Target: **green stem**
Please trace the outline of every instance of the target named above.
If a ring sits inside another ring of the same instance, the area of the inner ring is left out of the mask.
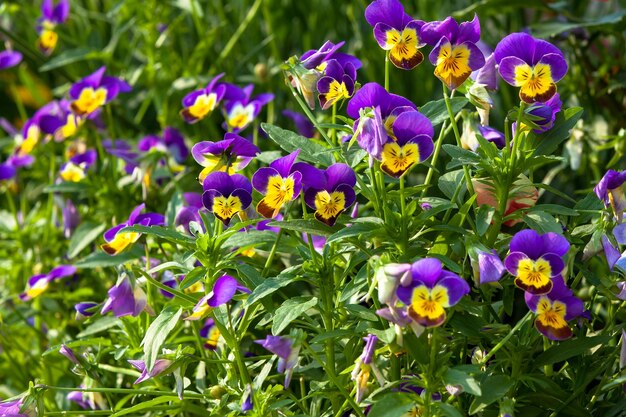
[[[427,191],[433,176],[442,146],[444,138],[448,132],[446,125],[447,121],[444,121],[441,128],[439,135],[436,141],[435,146],[430,168],[429,168],[423,185],[424,187],[421,194],[421,198],[425,197]]]
[[[390,70],[389,61],[389,52],[387,51],[385,55],[385,75],[384,84],[385,90],[389,91],[389,74]]]
[[[305,114],[317,130],[327,143],[328,145],[332,147],[334,146],[332,141],[330,138],[322,128],[309,108],[291,84],[287,83],[288,86],[294,97],[298,103]]]
[[[551,377],[553,373],[553,369],[551,364],[548,364],[544,365],[544,373],[547,377]],[[548,350],[551,346],[550,340],[546,337],[544,335],[543,340],[543,346],[544,352]]]
[[[130,394],[156,396],[168,396],[177,397],[178,395],[176,392],[153,390],[118,388],[96,388],[98,387],[88,388],[64,387],[45,385],[39,385],[40,388],[64,392],[78,391],[81,392],[94,392],[105,393]],[[189,392],[185,392],[185,397],[192,399],[204,399],[203,394]]]
[[[335,101],[332,106],[331,121],[331,125],[335,125],[336,121],[337,109],[337,104]],[[332,141],[333,144],[337,144],[338,146],[337,140],[336,129],[332,128],[330,130],[330,137]]]
[[[497,353],[518,330],[531,318],[533,313],[530,310],[511,330],[492,350],[487,354],[485,356],[481,362],[481,365],[485,365],[491,357]]]
[[[276,238],[272,247],[261,274],[261,276],[265,276],[269,269],[272,263],[274,258],[277,251],[278,245],[284,231],[284,229],[280,228],[276,236]]]
[[[406,254],[408,246],[407,218],[406,217],[406,209],[405,192],[404,175],[399,178],[400,190],[400,198],[401,220],[401,229],[402,243],[403,253]]]

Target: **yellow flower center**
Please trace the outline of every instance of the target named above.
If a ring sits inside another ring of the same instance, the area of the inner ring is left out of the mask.
[[[550,284],[551,270],[550,264],[542,258],[540,258],[536,261],[527,258],[520,261],[518,265],[518,271],[516,283],[524,288],[534,288],[536,289],[543,288]]]
[[[268,191],[264,200],[266,204],[272,208],[279,209],[287,202],[292,200],[294,193],[294,180],[291,176],[286,178],[277,175],[269,178]]]
[[[74,112],[80,115],[90,114],[105,104],[107,96],[107,90],[103,88],[94,89],[90,87],[86,87],[81,92],[78,98],[71,103],[71,107]]]
[[[469,65],[470,50],[464,45],[458,45],[452,46],[449,42],[441,46],[438,57],[436,67],[434,72],[437,77],[453,88],[457,87],[465,81],[472,71]]]
[[[50,52],[55,49],[58,41],[58,34],[54,31],[50,29],[44,29],[40,35],[38,41],[39,48],[45,51],[49,51]]]
[[[61,127],[58,140],[62,140],[69,137],[74,135],[78,129],[77,118],[71,114],[67,116],[66,124]]]
[[[537,319],[541,325],[555,329],[560,329],[568,326],[565,319],[566,311],[566,305],[559,301],[551,302],[549,298],[545,297],[541,297],[537,306],[537,312],[538,316]]]
[[[234,196],[230,196],[226,197],[222,196],[214,197],[213,206],[213,213],[221,220],[226,221],[231,219],[237,213],[242,210],[242,206],[241,201],[238,197]]]
[[[27,131],[27,135],[19,147],[19,154],[21,155],[30,154],[39,141],[41,133],[39,128],[33,124]]]
[[[75,164],[71,162],[68,162],[63,169],[60,174],[62,179],[67,182],[79,182],[86,177],[84,170],[80,166]]]
[[[449,300],[447,290],[445,287],[439,286],[429,289],[423,285],[414,289],[411,302],[410,309],[422,317],[427,319],[429,321],[436,321],[441,320],[442,317],[445,317],[445,312],[444,307],[449,306]]]
[[[130,245],[138,240],[142,233],[134,232],[124,232],[120,233],[118,232],[112,241],[108,243],[101,246],[104,251],[110,255],[115,255],[121,252],[125,249]]]
[[[391,176],[398,177],[404,174],[412,166],[419,161],[419,149],[416,143],[408,143],[402,146],[394,142],[384,144],[382,156],[381,170],[382,169]]]
[[[345,209],[345,196],[343,192],[334,191],[331,194],[324,190],[317,193],[315,197],[315,201],[316,215],[325,220],[334,219]]]
[[[395,29],[390,30],[386,34],[386,42],[385,49],[390,51],[391,59],[399,62],[405,60],[412,60],[418,52],[418,37],[415,29],[411,28],[406,28],[401,32]]]
[[[201,119],[208,115],[208,114],[214,110],[217,101],[217,97],[215,93],[211,93],[207,95],[205,94],[200,95],[195,99],[194,103],[188,110],[189,112],[194,118]]]
[[[551,69],[549,65],[540,63],[532,67],[526,64],[518,66],[515,69],[514,79],[516,86],[521,86],[520,95],[524,98],[532,99],[547,95],[549,96],[553,95],[552,90],[556,91],[556,87],[551,75]]]
[[[240,104],[236,104],[232,109],[227,118],[227,123],[229,128],[232,129],[236,128],[241,130],[245,128],[253,119],[254,115],[254,106],[252,105],[243,106]]]

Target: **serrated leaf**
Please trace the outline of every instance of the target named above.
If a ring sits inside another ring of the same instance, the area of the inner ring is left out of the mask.
[[[105,225],[103,224],[98,225],[90,222],[84,222],[75,230],[69,242],[67,256],[70,259],[74,258],[78,254],[91,243],[102,234],[105,229]]]
[[[144,360],[146,364],[146,369],[151,372],[160,350],[168,335],[174,328],[178,322],[183,311],[182,307],[177,308],[174,306],[166,306],[155,320],[150,325],[141,343],[144,348]]]
[[[316,143],[310,139],[288,130],[266,123],[262,123],[260,127],[268,134],[270,138],[286,151],[290,153],[299,149],[300,151],[298,158],[304,161],[321,165],[326,167],[334,163],[334,159],[331,154],[329,149]]]
[[[294,320],[299,316],[317,304],[318,299],[315,297],[308,297],[300,296],[302,297],[297,297],[286,300],[281,306],[277,308],[273,318],[272,331],[272,335],[277,335],[289,325]]]

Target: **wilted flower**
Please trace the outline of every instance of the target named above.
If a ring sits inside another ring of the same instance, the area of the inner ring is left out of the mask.
[[[302,178],[302,174],[298,171],[294,169],[294,162],[298,155],[299,149],[286,156],[278,159],[270,163],[269,167],[262,167],[252,176],[252,184],[254,188],[264,196],[257,205],[256,210],[263,216],[267,218],[273,218],[277,216],[281,208],[287,203],[294,200],[300,195]]]
[[[104,238],[107,243],[100,246],[104,251],[110,255],[116,255],[138,240],[141,235],[139,232],[120,232],[123,228],[135,225],[148,226],[161,226],[165,224],[165,219],[163,215],[156,213],[150,213],[140,214],[145,207],[145,203],[142,203],[131,212],[127,221],[117,225],[108,230],[104,234]]]
[[[70,265],[59,265],[46,274],[40,274],[32,276],[28,281],[25,291],[19,296],[22,301],[28,301],[40,295],[47,290],[50,282],[74,275],[78,269],[74,266]]]
[[[357,403],[361,402],[365,393],[370,375],[372,371],[382,387],[385,380],[373,361],[375,350],[375,346],[378,339],[374,334],[369,334],[362,339],[366,342],[362,353],[356,361],[350,378],[356,383],[356,401]]]
[[[405,12],[402,3],[398,0],[374,0],[365,10],[366,21],[374,28],[374,36],[380,47],[389,52],[389,60],[398,68],[408,70],[413,69],[423,61],[423,54],[418,50],[425,45],[421,32],[424,22],[420,20],[415,20]]]
[[[204,168],[200,173],[198,177],[200,182],[204,181],[207,175],[213,172],[219,171],[231,174],[235,172],[243,170],[260,151],[258,147],[246,139],[234,133],[226,133],[223,140],[217,142],[203,141],[195,144],[192,148],[192,157]]]
[[[543,133],[549,130],[553,127],[556,116],[561,110],[562,106],[562,102],[558,93],[555,93],[552,97],[543,103],[537,103],[536,105],[532,106],[526,111],[528,115],[532,117],[532,121],[538,127],[532,130],[534,133],[539,134]]]
[[[154,363],[152,370],[149,373],[144,360],[128,360],[128,362],[142,374],[139,377],[133,384],[138,384],[158,375],[163,373],[169,368],[172,363],[172,360],[162,359],[157,359]]]
[[[300,171],[305,189],[304,196],[306,204],[311,208],[316,210],[315,215],[316,219],[330,226],[334,224],[339,215],[343,212],[355,202],[356,196],[354,189],[356,182],[356,177],[354,171],[348,165],[339,163],[331,165],[325,170],[321,170],[305,163],[296,163],[293,167],[293,171]]]
[[[193,308],[193,313],[184,320],[200,320],[209,313],[212,309],[228,302],[232,299],[238,289],[242,289],[237,280],[231,276],[227,275],[221,275],[215,282],[211,291],[199,300],[197,304]]]
[[[277,371],[285,374],[284,388],[286,389],[289,385],[291,380],[294,368],[297,364],[299,353],[301,346],[301,341],[302,335],[298,334],[293,334],[289,337],[267,335],[265,339],[257,340],[255,342],[279,357]]]
[[[183,137],[177,129],[168,126],[164,128],[162,136],[150,135],[143,137],[138,144],[138,150],[141,152],[149,152],[153,150],[172,155],[177,164],[183,164],[189,155],[189,150],[186,145]]]
[[[509,84],[520,88],[519,97],[525,102],[530,103],[538,101],[545,102],[551,98],[557,91],[556,83],[563,78],[568,70],[568,66],[561,51],[547,41],[536,39],[525,33],[514,33],[507,36],[498,43],[494,52],[494,56],[501,76]]]
[[[116,317],[121,317],[129,315],[136,317],[144,310],[149,311],[147,304],[147,297],[143,290],[135,283],[134,289],[128,274],[122,274],[115,285],[108,292],[108,296],[101,310],[101,314],[105,314],[111,310]]]
[[[252,185],[245,176],[238,174],[229,175],[224,172],[213,172],[204,179],[203,186],[203,205],[219,219],[226,225],[228,225],[233,216],[246,209],[252,203]]]
[[[73,112],[80,116],[86,116],[92,113],[111,101],[116,98],[119,93],[129,93],[132,89],[127,83],[119,78],[104,75],[107,67],[103,66],[96,71],[72,85],[69,91],[69,95],[72,100],[70,105]]]
[[[23,57],[21,53],[16,51],[9,50],[5,50],[0,52],[0,70],[7,69],[17,65],[21,62]]]
[[[193,124],[201,120],[207,116],[216,108],[223,97],[226,90],[225,84],[216,84],[225,75],[221,73],[216,76],[209,82],[205,88],[195,90],[185,96],[182,101],[183,110],[179,113],[187,123]]]
[[[452,90],[457,88],[469,77],[472,72],[482,68],[485,64],[485,59],[483,53],[476,45],[480,38],[480,24],[476,14],[472,21],[459,24],[451,16],[444,20],[426,23],[422,28],[422,40],[428,44],[434,46],[429,56],[430,61],[435,67],[434,74]]]
[[[237,133],[245,129],[258,115],[263,107],[268,103],[273,100],[274,95],[270,93],[266,93],[251,97],[254,86],[251,84],[243,88],[237,86],[229,83],[224,83],[225,89],[224,97],[225,123],[225,128],[230,132]]]
[[[570,244],[564,237],[552,232],[540,235],[533,230],[527,229],[514,234],[510,244],[510,252],[504,262],[507,269],[515,278],[515,285],[527,292],[534,295],[541,295],[548,294],[553,286],[553,278],[558,277],[565,267],[563,256],[568,252]]]
[[[626,180],[626,171],[616,171],[611,169],[608,170],[594,189],[594,191],[598,198],[604,203],[605,207],[611,207],[614,215],[618,222],[621,223],[623,217],[623,213],[626,208],[626,199],[624,196],[623,185]]]
[[[52,53],[56,46],[58,41],[58,35],[54,30],[57,24],[65,22],[69,14],[69,0],[59,0],[58,4],[53,5],[53,0],[42,0],[41,11],[42,16],[38,19],[37,30],[39,37],[37,43],[38,48],[43,54],[48,55]]]
[[[550,339],[555,340],[564,340],[572,337],[572,331],[567,322],[582,314],[584,306],[582,301],[573,295],[572,291],[566,286],[562,277],[557,275],[552,281],[553,285],[548,293],[541,295],[534,295],[526,291],[525,298],[526,302],[530,310],[537,314],[535,321],[535,325],[538,331]]]
[[[66,357],[68,359],[76,365],[80,365],[80,363],[76,357],[72,349],[67,346],[68,345],[62,344],[59,350],[59,353]]]
[[[444,270],[441,261],[435,258],[426,258],[415,262],[411,266],[411,281],[407,284],[400,285],[397,290],[397,297],[408,307],[408,315],[419,324],[425,327],[434,327],[442,325],[446,318],[445,308],[453,306],[465,295],[469,293],[470,288],[466,281],[454,273]]]
[[[107,409],[107,403],[102,394],[98,392],[76,391],[72,391],[68,393],[67,398],[68,400],[76,403],[80,407],[87,410],[91,409],[92,410]],[[80,384],[78,388],[84,388],[84,384]]]

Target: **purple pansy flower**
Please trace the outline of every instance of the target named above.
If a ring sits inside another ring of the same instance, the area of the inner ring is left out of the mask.
[[[429,56],[430,61],[435,67],[434,74],[452,90],[457,88],[469,77],[472,72],[482,68],[485,64],[485,59],[483,54],[476,44],[480,38],[480,24],[476,14],[472,21],[459,24],[451,16],[444,20],[426,23],[422,28],[422,37],[423,41],[434,47]]]
[[[189,93],[183,98],[182,103],[183,109],[180,113],[184,120],[188,123],[192,124],[201,120],[210,114],[218,105],[224,96],[226,89],[225,85],[216,83],[225,75],[222,73],[216,76],[209,82],[205,88],[195,90]]]
[[[142,374],[139,377],[133,384],[138,384],[158,375],[163,373],[169,368],[172,363],[172,360],[162,359],[157,359],[154,364],[152,371],[148,372],[145,361],[141,360],[128,360],[128,362]]]
[[[476,72],[472,73],[472,77],[476,83],[484,86],[488,90],[494,91],[498,89],[497,81],[498,81],[497,75],[498,73],[494,55],[492,52],[488,52],[483,55],[488,57],[485,60],[485,64]],[[474,78],[473,74],[476,74]]]
[[[344,40],[336,44],[330,41],[326,41],[319,49],[307,51],[301,55],[299,59],[303,67],[307,70],[316,70],[323,73],[328,62],[333,59],[338,61],[343,67],[349,63],[351,63],[358,70],[362,65],[361,61],[351,55],[338,52],[338,50],[345,44]]]
[[[297,132],[301,135],[308,138],[314,138],[316,131],[314,126],[305,115],[294,111],[288,110],[283,110],[282,114],[287,117],[293,120],[295,124]]]
[[[202,203],[202,195],[198,193],[193,193],[189,192],[187,193],[183,193],[183,197],[185,204],[178,213],[175,220],[175,226],[183,226],[184,230],[189,234],[193,234],[190,229],[189,226],[192,221],[197,223],[204,232],[204,223],[200,214],[200,212],[204,207]]]
[[[222,171],[231,174],[245,168],[250,162],[260,151],[258,147],[246,139],[234,133],[226,133],[223,140],[216,142],[205,141],[197,143],[192,147],[192,157],[204,168],[198,176],[199,181],[204,181],[208,174],[215,171]]]
[[[0,52],[0,70],[8,69],[17,65],[21,62],[23,57],[21,53],[16,51],[8,50]]]
[[[494,143],[497,148],[501,149],[505,147],[505,135],[497,129],[487,126],[479,125],[478,129],[481,136],[488,141]]]
[[[211,212],[226,225],[228,225],[233,216],[246,209],[252,203],[252,185],[245,176],[238,174],[229,175],[224,172],[213,172],[204,179],[203,186],[203,205],[210,212]]]
[[[369,334],[362,339],[366,342],[362,353],[356,361],[354,368],[351,374],[351,380],[355,381],[356,389],[356,402],[360,403],[364,397],[371,372],[373,372],[382,387],[385,381],[381,373],[376,366],[373,360],[375,351],[375,347],[378,340],[378,337],[372,334]]]
[[[495,250],[488,252],[477,250],[477,266],[479,281],[481,285],[486,283],[499,281],[506,269],[503,263]]]
[[[549,99],[543,103],[537,102],[526,110],[527,115],[531,116],[532,121],[537,127],[532,131],[536,134],[540,134],[549,130],[553,127],[556,116],[561,110],[562,106],[562,102],[558,93],[557,93]],[[525,128],[523,124],[521,128]],[[517,126],[513,127],[517,129]]]
[[[124,274],[118,280],[116,284],[108,292],[108,296],[101,310],[101,314],[105,314],[111,310],[117,318],[129,315],[136,317],[144,310],[149,311],[147,304],[147,297],[143,290],[137,285],[133,286],[128,275]]]
[[[422,29],[424,22],[420,20],[415,20],[405,12],[402,3],[398,0],[375,0],[365,10],[366,21],[374,28],[374,36],[380,47],[389,52],[389,60],[398,68],[408,70],[414,68],[423,61],[423,54],[418,50],[425,45],[422,36]]]
[[[288,388],[293,374],[294,368],[297,363],[301,344],[298,337],[289,336],[291,337],[267,335],[265,339],[255,340],[255,343],[262,345],[263,347],[279,357],[277,371],[285,374],[284,389]]]
[[[291,170],[301,172],[305,190],[304,198],[306,203],[310,208],[315,209],[315,217],[320,221],[330,226],[334,225],[338,216],[355,202],[356,196],[354,189],[356,182],[356,177],[354,171],[348,165],[339,163],[331,165],[325,170],[321,170],[304,163],[296,163]]]
[[[553,286],[553,278],[559,276],[565,267],[563,256],[568,252],[570,244],[564,237],[552,232],[540,235],[533,230],[528,229],[519,232],[513,236],[510,245],[510,252],[504,262],[509,273],[515,277],[515,285],[533,295],[543,295],[549,293]]]
[[[555,95],[557,90],[556,83],[564,77],[568,70],[568,66],[562,53],[558,48],[546,41],[537,39],[525,33],[514,33],[507,36],[498,43],[494,52],[494,56],[498,66],[498,70],[503,79],[511,85],[520,87],[519,95],[521,100],[528,103],[537,102],[545,102]]]
[[[200,299],[197,304],[193,308],[193,313],[184,320],[199,320],[206,316],[212,309],[217,307],[230,301],[238,290],[247,290],[239,284],[237,280],[231,276],[227,275],[221,275],[215,282],[211,291]]]
[[[401,176],[417,163],[425,160],[433,153],[434,147],[432,139],[434,132],[432,124],[428,118],[416,110],[416,106],[406,98],[388,93],[383,87],[376,83],[368,83],[359,90],[349,102],[347,108],[348,115],[355,119],[354,130],[360,147],[367,151],[370,156],[370,166],[373,158],[381,161],[381,169],[391,176],[396,178]]]
[[[444,270],[441,261],[435,258],[426,258],[411,264],[411,282],[407,284],[401,283],[397,290],[397,296],[407,307],[409,316],[419,324],[425,327],[435,327],[443,324],[446,318],[445,308],[453,306],[464,296],[469,293],[470,288],[466,281],[454,273]]]
[[[127,83],[119,78],[105,75],[106,67],[103,66],[96,71],[72,85],[69,91],[69,95],[72,100],[70,106],[73,112],[80,116],[86,116],[92,113],[111,101],[116,98],[119,93],[129,93],[132,89]]]
[[[63,230],[63,234],[66,239],[69,239],[72,235],[74,231],[81,221],[81,217],[78,210],[70,199],[67,199],[63,205],[62,210]]]
[[[162,136],[150,135],[143,137],[138,144],[138,150],[141,152],[149,152],[153,150],[171,154],[178,165],[184,163],[189,154],[189,150],[186,145],[183,137],[177,129],[168,126],[164,128]]]
[[[98,305],[98,303],[92,302],[78,302],[74,307],[76,311],[76,315],[75,317],[77,321],[79,321],[92,316],[95,314],[95,309]]]
[[[526,302],[530,310],[537,314],[535,321],[535,325],[538,331],[550,339],[555,340],[564,340],[572,337],[572,331],[566,322],[580,316],[583,312],[584,306],[582,301],[573,295],[572,291],[566,286],[562,277],[558,276],[552,280],[553,285],[549,293],[541,295],[534,295],[527,292],[525,295]]]
[[[77,267],[70,265],[59,265],[46,274],[38,274],[31,277],[28,281],[25,291],[19,296],[22,301],[28,301],[40,295],[47,290],[50,282],[74,275],[77,271]]]
[[[53,137],[55,141],[62,141],[74,135],[78,129],[84,122],[84,118],[77,115],[72,112],[70,101],[63,99],[59,101],[54,101],[47,105],[45,113],[41,115],[39,124],[42,132]],[[96,116],[98,112],[94,111],[90,117]]]
[[[42,16],[38,19],[37,30],[39,37],[37,43],[39,50],[46,55],[50,55],[56,47],[58,40],[58,35],[55,31],[56,25],[65,22],[69,14],[69,0],[61,0],[55,5],[53,4],[53,0],[42,0],[41,11]]]
[[[60,171],[60,176],[63,181],[70,182],[79,182],[86,177],[86,171],[94,164],[97,159],[97,154],[95,150],[91,149],[86,151],[83,153],[77,154],[71,157],[69,161],[61,166]]]
[[[215,350],[217,347],[219,339],[221,334],[215,323],[215,320],[212,318],[208,318],[205,322],[199,333],[201,338],[205,339],[204,348],[211,350]]]
[[[123,228],[135,225],[148,226],[161,226],[165,225],[165,217],[158,213],[149,213],[141,214],[141,211],[146,207],[144,202],[133,209],[127,221],[117,225],[108,230],[104,234],[104,238],[107,243],[101,246],[104,251],[110,255],[115,255],[121,252],[130,245],[138,240],[141,235],[139,232],[120,232]]]
[[[322,109],[325,110],[341,100],[349,98],[354,94],[356,77],[356,69],[352,63],[347,63],[344,67],[336,60],[329,60],[324,71],[324,76],[320,78],[317,84],[318,98]]]
[[[266,218],[273,218],[277,216],[281,208],[287,203],[296,199],[300,194],[302,186],[302,174],[293,168],[294,162],[298,155],[299,149],[286,156],[278,159],[270,163],[269,167],[262,167],[252,176],[252,184],[255,189],[265,196],[258,203],[256,208],[259,213]]]
[[[24,409],[22,409],[24,406],[24,397],[15,400],[7,401],[0,402],[0,417],[34,417],[38,415],[37,410],[33,403],[29,406]]]
[[[252,98],[252,92],[255,87],[251,84],[243,88],[229,83],[224,83],[225,88],[224,99],[224,113],[225,119],[224,128],[230,132],[237,133],[245,129],[258,115],[263,107],[268,103],[274,99],[274,95],[270,93],[260,94]]]
[[[74,402],[80,407],[87,410],[97,410],[101,409],[103,410],[107,408],[107,403],[101,393],[97,392],[72,391],[68,393],[67,398],[69,401]],[[84,388],[84,384],[80,384],[78,388]]]
[[[623,217],[623,213],[626,208],[626,200],[622,186],[626,181],[626,171],[617,171],[610,169],[605,174],[594,189],[594,191],[598,198],[604,203],[605,207],[611,207],[614,215],[618,222],[621,223]]]

